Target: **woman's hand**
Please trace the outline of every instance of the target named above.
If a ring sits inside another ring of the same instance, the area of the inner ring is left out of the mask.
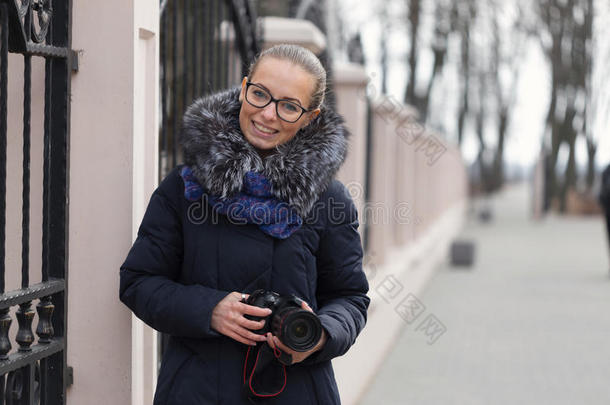
[[[288,354],[292,355],[292,364],[298,363],[302,361],[317,351],[322,349],[322,348],[326,342],[327,338],[325,330],[322,327],[322,334],[320,339],[316,345],[311,350],[304,352],[300,352],[294,351],[283,344],[278,337],[271,334],[270,332],[266,334],[266,338],[269,346],[273,349],[277,348]],[[312,312],[314,312],[305,301],[302,301],[302,309]]]
[[[211,323],[211,328],[222,334],[242,343],[249,345],[256,345],[256,342],[261,342],[266,340],[265,336],[254,333],[253,330],[257,330],[262,328],[264,324],[265,320],[257,321],[249,320],[244,317],[245,314],[260,317],[266,317],[271,313],[271,309],[249,305],[241,302],[242,294],[237,292],[232,292],[216,304],[212,312]],[[243,294],[247,298],[249,294]]]

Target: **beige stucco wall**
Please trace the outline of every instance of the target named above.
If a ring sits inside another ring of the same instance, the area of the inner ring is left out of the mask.
[[[79,51],[80,70],[73,76],[70,151],[70,237],[68,314],[68,364],[74,367],[74,384],[68,389],[67,404],[102,403],[128,404],[131,400],[131,315],[121,307],[118,297],[118,267],[125,256],[131,240],[131,217],[132,188],[133,68],[133,2],[122,0],[108,0],[93,7],[87,2],[73,2],[73,49]]]
[[[156,120],[158,76],[157,37],[158,27],[158,2],[153,0],[109,0],[92,6],[87,2],[73,2],[73,49],[79,51],[80,70],[73,76],[72,93],[70,176],[70,239],[68,318],[68,364],[74,367],[74,385],[68,389],[67,404],[150,404],[154,379],[155,343],[153,333],[133,319],[129,310],[120,303],[118,295],[119,267],[125,258],[134,236],[134,231],[156,181]]]
[[[369,253],[380,266],[388,259],[387,254],[392,247],[407,245],[423,235],[442,214],[456,202],[466,198],[466,171],[458,149],[455,145],[448,144],[440,135],[430,132],[421,123],[417,123],[417,112],[411,107],[401,103],[393,97],[377,93],[376,89],[372,88],[368,90],[372,103],[372,136],[371,165],[372,169],[370,194],[371,198],[366,208],[369,215],[370,236]]]

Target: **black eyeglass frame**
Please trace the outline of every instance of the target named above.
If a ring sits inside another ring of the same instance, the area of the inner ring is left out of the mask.
[[[257,84],[249,81],[247,81],[246,84],[245,100],[254,107],[259,108],[264,108],[270,104],[271,102],[275,102],[275,106],[276,114],[280,119],[286,122],[293,123],[298,121],[305,113],[313,111],[313,109],[307,109],[298,104],[291,100],[285,99],[277,99],[272,96],[268,90]],[[295,120],[291,121],[284,118],[280,115],[278,105],[278,104],[281,101],[287,102],[298,107],[302,110],[300,115]],[[267,103],[262,106],[256,105],[249,101],[247,96],[248,90],[250,86],[255,86],[269,95],[270,99]]]

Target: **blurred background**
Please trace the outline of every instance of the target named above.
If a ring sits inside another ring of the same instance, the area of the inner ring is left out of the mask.
[[[598,191],[600,170],[610,162],[610,138],[607,134],[610,103],[607,69],[610,56],[608,21],[610,10],[606,1],[438,1],[368,1],[366,6],[358,2],[340,1],[337,22],[344,42],[337,40],[348,57],[356,42],[362,43],[365,65],[374,82],[383,92],[417,108],[422,121],[450,141],[458,144],[469,167],[471,185],[481,192],[495,192],[505,181],[522,180],[532,175],[535,164],[542,163],[545,170],[544,209],[570,213],[578,209],[569,202],[592,200]]]

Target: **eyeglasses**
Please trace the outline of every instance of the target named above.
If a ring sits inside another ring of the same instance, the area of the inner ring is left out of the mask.
[[[298,104],[289,100],[273,98],[268,91],[259,85],[251,82],[246,82],[246,93],[245,98],[248,103],[257,108],[264,108],[272,102],[275,102],[276,106],[276,113],[279,118],[287,122],[292,123],[296,122],[305,112],[309,112],[310,110],[304,108]]]

